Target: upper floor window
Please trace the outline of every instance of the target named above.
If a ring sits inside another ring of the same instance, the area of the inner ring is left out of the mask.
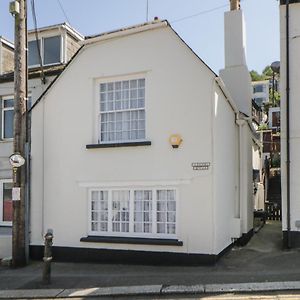
[[[9,96],[7,97],[3,97],[2,100],[2,139],[8,139],[13,138],[13,132],[14,112],[14,103],[13,96]]]
[[[6,180],[1,180],[0,183],[0,225],[11,225],[12,223],[13,212],[12,203],[12,180],[8,179]]]
[[[98,117],[99,119],[99,136],[98,138],[100,143],[123,142],[137,141],[145,139],[145,79],[143,78],[119,81],[102,83],[100,85],[100,109]]]
[[[61,51],[62,47],[61,37],[60,35],[58,36],[48,37],[37,40],[39,41],[34,40],[28,42],[28,65],[31,66],[35,66],[40,65],[40,61],[38,47],[40,48],[40,52],[42,63],[42,65],[49,65],[61,63],[62,59]]]
[[[11,94],[11,96],[8,96],[2,97],[2,108],[1,117],[2,121],[1,128],[2,126],[1,137],[3,139],[11,139],[13,138],[14,124],[14,98]],[[27,109],[31,109],[32,98],[30,94],[28,97],[27,105]]]
[[[256,93],[266,92],[266,86],[261,84],[259,85],[254,85],[253,88],[253,92]]]

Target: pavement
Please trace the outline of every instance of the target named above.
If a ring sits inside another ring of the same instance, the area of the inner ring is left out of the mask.
[[[281,224],[276,221],[268,221],[262,229],[258,231],[245,247],[235,247],[225,255],[213,266],[155,266],[100,264],[68,263],[52,262],[52,275],[50,284],[42,284],[42,277],[43,263],[34,261],[24,268],[14,269],[4,266],[0,266],[0,299],[38,299],[73,298],[77,299],[109,297],[115,299],[115,297],[130,297],[127,299],[139,299],[143,297],[150,299],[161,298],[172,295],[203,295],[237,293],[256,293],[276,291],[291,291],[300,299],[300,249],[283,250],[281,240]]]

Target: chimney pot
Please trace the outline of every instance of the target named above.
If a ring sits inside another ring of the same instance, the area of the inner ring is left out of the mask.
[[[231,11],[235,10],[239,10],[240,8],[240,0],[230,0],[230,9]]]

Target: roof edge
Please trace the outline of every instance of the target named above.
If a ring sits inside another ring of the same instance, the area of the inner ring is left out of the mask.
[[[99,35],[91,36],[87,36],[85,40],[81,44],[86,45],[92,44],[97,42],[115,38],[117,38],[128,35],[146,31],[160,28],[169,26],[168,22],[166,20],[162,20],[156,21],[155,19],[155,21],[144,23],[138,25],[127,27],[120,29],[103,33]]]
[[[85,37],[71,26],[71,25],[65,22],[63,23],[56,24],[54,25],[46,26],[38,28],[37,27],[38,32],[41,32],[50,30],[61,27],[65,28],[67,31],[68,32],[76,38],[81,41],[85,39]],[[32,30],[28,30],[28,34],[36,32],[35,31],[35,29],[30,29]]]
[[[13,49],[14,49],[14,44],[7,39],[2,36],[0,36],[0,42],[1,42]]]

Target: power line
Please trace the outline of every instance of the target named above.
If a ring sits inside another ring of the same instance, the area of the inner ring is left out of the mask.
[[[36,45],[38,52],[39,61],[41,70],[41,79],[44,84],[46,83],[46,81],[43,67],[41,53],[40,45],[39,41],[37,25],[37,20],[36,15],[35,4],[34,0],[31,0],[31,5],[33,21],[34,25],[35,37]]]
[[[201,15],[213,12],[222,8],[228,7],[230,5],[228,4],[224,4],[226,5],[219,6],[211,9],[205,10],[195,14],[184,17],[171,21],[170,23],[174,23],[183,21],[187,19],[193,18],[198,16]]]
[[[71,25],[71,23],[66,13],[65,9],[64,9],[62,4],[60,0],[57,0],[58,3],[64,15],[64,16],[68,23],[69,24]]]

